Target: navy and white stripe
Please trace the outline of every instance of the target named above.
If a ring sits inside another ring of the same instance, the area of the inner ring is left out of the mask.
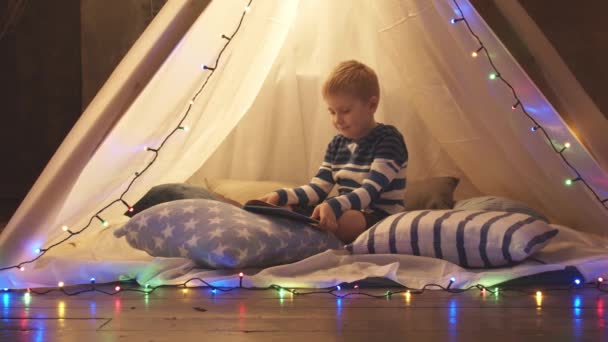
[[[421,210],[402,213],[390,216],[362,234],[351,244],[345,247],[354,254],[406,254],[440,258],[467,267],[495,267],[515,264],[542,249],[559,231],[541,220],[525,214],[490,211],[456,210]]]
[[[357,141],[352,140],[341,135],[336,135],[328,146],[324,161],[316,175],[308,185],[292,189],[281,189],[277,191],[279,195],[279,205],[295,205],[310,206],[324,201],[334,185],[338,185],[338,196],[327,200],[338,218],[346,210],[362,210],[367,209],[392,214],[403,211],[405,207],[403,200],[406,184],[405,171],[407,166],[408,154],[403,137],[396,128],[390,125],[378,124],[367,136]]]

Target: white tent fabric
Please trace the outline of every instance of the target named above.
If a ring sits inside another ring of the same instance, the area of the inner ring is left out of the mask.
[[[560,225],[562,240],[546,252],[548,265],[524,264],[509,270],[467,271],[442,260],[405,256],[349,256],[333,251],[294,264],[266,269],[248,280],[257,286],[281,280],[314,287],[371,276],[386,276],[410,286],[458,274],[459,286],[481,280],[489,283],[573,264],[592,277],[608,266],[607,240],[587,234],[607,235],[608,211],[584,186],[565,187],[562,180],[575,176],[540,134],[529,132],[531,122],[511,107],[514,101],[510,89],[500,82],[487,77],[491,69],[486,59],[469,57],[478,46],[463,24],[450,24],[449,19],[458,15],[452,0],[299,0],[255,0],[203,92],[198,96],[185,122],[191,130],[176,132],[164,146],[155,162],[131,187],[124,198],[132,204],[152,186],[168,182],[202,182],[203,177],[306,182],[316,172],[326,145],[333,134],[319,90],[324,76],[338,61],[356,58],[377,70],[381,84],[381,103],[377,116],[379,121],[395,125],[403,132],[410,154],[408,179],[413,180],[434,176],[455,176],[461,178],[457,199],[478,194],[502,195],[527,202]],[[121,80],[114,75],[82,117],[0,236],[0,268],[35,258],[35,248],[44,248],[66,237],[60,226],[84,227],[96,213],[123,193],[137,171],[144,169],[155,155],[143,147],[156,148],[176,126],[210,70],[201,70],[201,64],[212,65],[225,42],[220,36],[235,31],[247,0],[212,1],[136,99],[113,123],[104,122],[102,115],[110,104],[106,101],[120,92]],[[94,218],[89,229],[71,239],[77,244],[61,244],[21,272],[15,269],[0,272],[0,287],[54,286],[60,280],[68,284],[83,283],[93,276],[100,282],[128,278],[170,284],[197,273],[212,281],[223,281],[230,272],[192,270],[188,260],[152,258],[127,246],[123,239],[115,239],[109,232],[123,221],[124,206],[118,202],[98,215],[113,224],[106,230]],[[458,0],[464,16],[485,44],[502,76],[514,86],[527,109],[559,145],[569,141],[572,147],[563,153],[602,198],[608,198],[608,175],[573,134],[467,1]],[[167,7],[117,69],[127,78],[147,39],[161,39],[172,7]],[[51,204],[45,199],[52,188]]]

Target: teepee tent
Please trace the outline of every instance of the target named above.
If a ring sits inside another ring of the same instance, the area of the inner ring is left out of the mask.
[[[134,278],[140,282],[177,283],[193,275],[182,269],[192,264],[187,260],[153,258],[110,235],[102,223],[124,224],[125,204],[134,203],[154,185],[171,182],[201,182],[204,177],[307,182],[317,169],[333,132],[319,91],[325,74],[339,61],[355,58],[373,67],[379,75],[382,93],[376,120],[397,126],[405,137],[409,152],[408,181],[443,175],[460,178],[456,199],[484,194],[501,195],[523,201],[548,216],[553,223],[572,228],[561,236],[587,244],[594,253],[575,255],[552,264],[530,267],[525,265],[502,271],[467,271],[441,260],[420,260],[410,256],[313,257],[298,263],[264,270],[248,280],[259,286],[283,279],[305,286],[321,286],[368,276],[386,276],[413,286],[459,272],[462,285],[494,277],[495,281],[576,264],[591,277],[608,267],[608,254],[604,255],[608,217],[608,171],[600,133],[607,131],[607,123],[580,92],[580,87],[558,62],[552,63],[556,92],[574,93],[577,97],[559,107],[582,111],[578,135],[589,132],[586,144],[573,133],[467,0],[258,0],[216,0],[209,4],[165,58],[154,52],[173,43],[171,36],[179,17],[189,10],[188,1],[169,1],[109,79],[62,144],[0,237],[0,287],[17,288],[85,283],[93,276],[100,282]],[[364,267],[365,271],[340,273],[343,268],[356,262],[377,263],[377,267]],[[230,283],[224,272],[198,271],[199,276]],[[504,12],[516,15],[529,27],[534,24],[522,13],[508,7]],[[483,54],[473,59],[470,52],[478,50],[482,41],[494,65]],[[554,56],[549,48],[536,54]],[[566,179],[575,180],[571,186],[563,185]],[[523,107],[535,121],[523,114]]]

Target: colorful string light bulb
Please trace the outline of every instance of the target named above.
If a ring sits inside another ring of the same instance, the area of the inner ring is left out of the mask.
[[[479,52],[483,49],[483,46],[479,47],[475,52],[474,50],[471,54],[471,56],[474,58],[478,57]]]
[[[564,181],[564,183],[566,186],[570,186],[575,182],[580,180],[580,178],[575,178],[573,179],[569,178]]]
[[[121,199],[119,200],[128,208],[128,212],[133,212],[134,210],[134,208],[128,204],[125,200]]]

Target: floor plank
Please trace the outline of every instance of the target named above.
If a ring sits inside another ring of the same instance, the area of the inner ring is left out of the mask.
[[[498,296],[481,294],[478,290],[456,295],[436,290],[406,297],[404,293],[378,299],[357,295],[339,300],[328,294],[297,295],[285,294],[281,297],[276,291],[250,291],[239,289],[232,292],[213,294],[206,288],[189,289],[161,288],[148,295],[131,292],[122,292],[114,296],[97,293],[84,293],[70,298],[59,291],[40,296],[33,294],[26,298],[23,293],[3,293],[0,326],[0,341],[105,341],[109,340],[140,341],[187,341],[191,340],[246,341],[321,341],[382,339],[388,341],[402,341],[406,338],[463,341],[490,339],[494,342],[518,340],[585,341],[607,340],[605,304],[608,300],[605,294],[592,288],[546,293],[540,302],[531,288],[527,293],[504,293]],[[387,289],[364,289],[366,293],[383,294]],[[113,286],[99,287],[109,291]],[[350,289],[339,294],[353,293]]]

